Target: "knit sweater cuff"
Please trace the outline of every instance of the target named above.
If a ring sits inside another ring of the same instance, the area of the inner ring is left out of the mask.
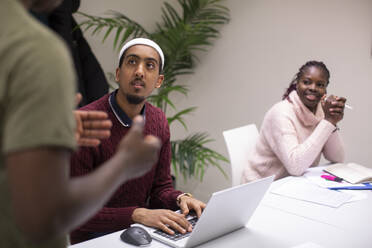
[[[132,215],[134,210],[140,206],[134,206],[132,207],[127,207],[123,209],[124,210],[118,212],[117,218],[115,218],[116,223],[121,226],[124,224],[122,223],[126,223],[128,226],[134,223],[132,219]]]
[[[320,121],[318,125],[323,128],[320,130],[324,130],[323,131],[330,134],[334,132],[332,131],[334,131],[336,127],[330,122],[324,119]]]

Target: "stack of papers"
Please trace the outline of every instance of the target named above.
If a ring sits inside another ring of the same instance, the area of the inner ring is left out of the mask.
[[[364,186],[364,184],[353,184],[343,181],[342,183],[328,180],[326,180],[320,176],[323,174],[327,174],[323,170],[327,167],[313,167],[315,168],[308,169],[304,175],[304,177],[313,183],[319,186],[325,188],[337,187],[360,186]]]
[[[338,191],[330,190],[329,189],[320,187],[302,178],[292,178],[277,188],[271,191],[272,193],[300,200],[314,203],[331,207],[336,208],[349,201],[353,196],[353,195]]]
[[[314,184],[324,188],[346,187],[365,187],[365,185],[363,184],[352,184],[344,181],[340,183],[338,182],[326,180],[320,176],[324,174],[324,168],[327,168],[323,166],[321,167],[317,167],[309,168],[304,175],[306,179]],[[367,194],[359,190],[338,190],[341,192],[348,192],[346,193],[354,196],[347,202],[350,202],[362,200],[367,198]]]

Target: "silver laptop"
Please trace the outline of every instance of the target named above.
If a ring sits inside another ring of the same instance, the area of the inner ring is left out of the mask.
[[[145,228],[153,238],[164,243],[176,248],[192,247],[244,227],[246,225],[268,189],[274,178],[274,176],[272,176],[245,184],[240,185],[217,192],[213,193],[207,205],[202,214],[193,227],[193,231],[185,236],[187,237],[172,237],[157,229],[138,224],[133,224]],[[188,216],[188,219],[192,219],[193,217]],[[195,219],[190,222],[196,221]]]

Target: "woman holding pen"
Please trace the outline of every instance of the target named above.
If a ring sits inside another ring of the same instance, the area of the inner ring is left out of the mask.
[[[290,175],[298,176],[303,174],[307,168],[318,165],[322,152],[326,159],[332,162],[343,162],[344,158],[344,149],[337,125],[343,118],[346,98],[331,95],[327,96],[327,87],[329,83],[330,74],[324,63],[316,61],[309,61],[302,66],[297,73],[283,96],[283,100],[272,107],[265,115],[258,140],[252,154],[242,175],[242,182],[247,182],[271,175],[275,175],[276,180],[277,179]]]

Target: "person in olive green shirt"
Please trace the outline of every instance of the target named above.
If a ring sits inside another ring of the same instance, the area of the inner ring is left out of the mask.
[[[76,138],[79,144],[84,135],[80,132],[76,132],[76,122],[81,130],[81,122],[87,118],[86,113],[75,113],[77,120],[73,116],[75,79],[71,60],[64,45],[59,39],[30,16],[27,10],[40,11],[51,10],[61,2],[57,0],[0,0],[0,197],[0,248],[35,247],[50,247],[57,248],[66,246],[66,234],[85,221],[101,208],[118,186],[128,180],[145,174],[157,159],[160,145],[159,140],[152,136],[143,137],[143,119],[137,116],[131,131],[121,143],[115,156],[97,170],[85,176],[74,179],[69,179],[69,168],[70,154],[76,148]]]

